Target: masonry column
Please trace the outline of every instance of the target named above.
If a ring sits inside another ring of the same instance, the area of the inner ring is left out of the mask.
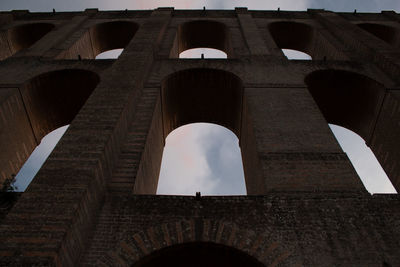
[[[369,146],[379,161],[397,191],[400,192],[400,139],[399,141],[400,131],[399,125],[400,117],[400,88],[388,88],[379,114]]]
[[[302,85],[287,86],[256,87],[245,88],[245,99],[248,111],[254,131],[257,152],[264,179],[264,193],[275,191],[337,191],[341,192],[348,191],[366,191],[349,160],[336,141],[324,118],[307,89]]]
[[[267,55],[272,56],[284,57],[282,53],[278,53],[275,51],[270,49],[270,46],[267,46],[263,39],[261,34],[253,18],[252,17],[251,13],[248,12],[247,8],[235,8],[236,13],[243,35],[248,47],[251,56],[265,56]]]
[[[41,265],[76,266],[79,262],[79,258],[85,249],[96,222],[96,217],[102,205],[107,183],[113,172],[115,164],[126,136],[128,126],[131,122],[143,92],[143,83],[154,60],[155,48],[169,22],[171,10],[155,10],[138,31],[119,59],[112,67],[103,73],[100,83],[71,124],[68,130],[26,191],[0,227],[0,266]]]

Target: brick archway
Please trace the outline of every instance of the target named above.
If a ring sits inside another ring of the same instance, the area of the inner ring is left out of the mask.
[[[98,260],[97,266],[131,266],[143,258],[158,250],[179,244],[183,244],[193,242],[209,242],[233,248],[247,254],[267,266],[276,266],[280,264],[287,265],[301,265],[299,260],[288,250],[278,242],[273,241],[270,237],[270,233],[266,232],[262,233],[240,227],[234,223],[226,221],[217,221],[198,218],[198,219],[185,220],[166,223],[153,227],[151,227],[143,231],[134,233],[127,233],[125,238],[119,242],[115,249],[111,250]]]

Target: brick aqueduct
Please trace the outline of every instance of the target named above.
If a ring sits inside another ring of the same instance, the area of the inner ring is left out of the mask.
[[[344,126],[360,135],[374,152],[396,189],[400,191],[400,15],[392,11],[377,13],[338,13],[322,10],[309,10],[304,12],[231,10],[175,10],[171,7],[143,11],[100,11],[93,9],[77,12],[32,13],[25,11],[0,12],[0,176],[2,181],[16,173],[39,142],[49,132],[68,123],[70,127],[28,188],[18,199],[11,209],[3,208],[0,218],[0,266],[400,266],[400,200],[398,195],[369,194],[328,127],[328,123]],[[239,137],[248,196],[195,197],[155,195],[165,137],[177,127],[194,122],[211,122],[227,127]],[[179,52],[196,47],[216,48],[226,52],[228,59],[179,59]],[[280,52],[282,48],[299,50],[311,54],[313,61],[289,60]],[[93,60],[98,53],[115,48],[125,48],[118,60]]]

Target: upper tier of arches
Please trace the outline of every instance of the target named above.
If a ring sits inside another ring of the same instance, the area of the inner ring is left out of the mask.
[[[391,45],[396,47],[400,47],[400,30],[397,28],[388,25],[373,23],[360,23],[356,25],[360,26],[359,27],[373,35]]]
[[[4,59],[11,56],[16,53],[31,46],[48,33],[56,26],[50,23],[38,22],[36,23],[28,23],[15,26],[1,33],[0,34],[0,60]]]
[[[186,50],[196,48],[211,48],[220,50],[226,53],[228,58],[232,56],[233,52],[231,44],[231,37],[229,29],[226,25],[220,22],[208,20],[196,20],[188,22],[179,25],[178,27],[174,43],[170,53],[170,57],[174,58],[178,58],[181,53]]]
[[[139,27],[137,23],[129,21],[111,21],[96,24],[92,26],[77,40],[74,43],[70,48],[59,56],[59,58],[74,59],[82,58],[85,59],[95,59],[97,55],[109,50],[122,49],[126,47],[133,38]]]

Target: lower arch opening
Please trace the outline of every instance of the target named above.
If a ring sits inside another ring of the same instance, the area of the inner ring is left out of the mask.
[[[333,124],[329,124],[330,127],[343,150],[346,153],[368,192],[372,194],[379,193],[397,193],[391,182],[372,151],[365,143],[364,139],[354,132],[346,128]]]
[[[213,267],[240,267],[244,266],[251,267],[257,267],[266,266],[255,258],[246,253],[235,248],[210,242],[191,242],[189,243],[175,245],[158,250],[143,258],[133,265],[135,267],[150,267],[163,266],[186,267],[198,267],[202,266]]]
[[[40,143],[31,154],[24,164],[15,177],[14,187],[15,185],[15,191],[21,192],[25,191],[41,167],[55,147],[70,125],[65,125],[54,130],[43,137]]]
[[[206,123],[192,123],[180,127],[171,132],[166,139],[161,166],[157,194],[172,195],[193,195],[197,192],[201,192],[202,195],[246,195],[246,189],[244,177],[242,158],[237,136],[231,131],[226,128],[216,124]]]

